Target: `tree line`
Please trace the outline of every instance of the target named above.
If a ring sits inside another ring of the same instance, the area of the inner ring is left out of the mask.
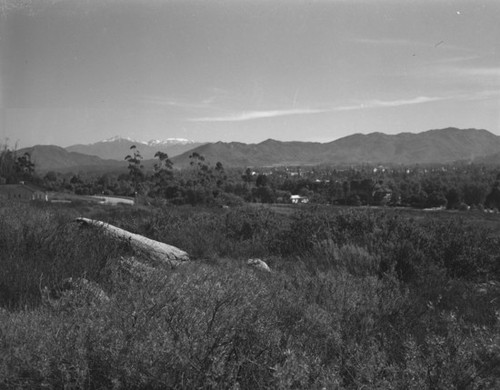
[[[500,209],[500,168],[484,165],[462,164],[427,166],[411,166],[381,167],[367,165],[344,167],[317,166],[313,167],[225,168],[220,161],[213,165],[202,155],[194,151],[189,157],[190,163],[187,169],[175,169],[167,153],[157,152],[152,170],[144,169],[142,154],[134,144],[125,159],[128,163],[127,172],[96,175],[80,173],[62,174],[51,171],[40,177],[35,171],[35,167],[28,152],[21,156],[4,146],[0,153],[0,183],[9,184],[25,181],[30,181],[52,191],[72,192],[81,195],[111,195],[140,197],[148,201],[166,202],[173,204],[239,205],[245,202],[272,203],[288,203],[291,195],[299,195],[310,203],[322,204],[396,206],[423,208],[470,209]]]
[[[34,177],[35,165],[32,161],[29,153],[18,154],[16,150],[11,150],[5,145],[1,146],[0,155],[0,184],[15,184],[21,181],[31,181]]]

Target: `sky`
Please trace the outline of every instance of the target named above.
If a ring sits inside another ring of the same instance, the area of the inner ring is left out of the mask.
[[[80,143],[87,144],[118,135],[139,140],[185,138],[202,142],[231,141],[257,143],[267,139],[327,142],[352,134],[378,132],[393,134],[450,127],[486,129],[500,136],[500,0],[303,0],[201,1],[177,0],[0,0],[0,143],[21,147],[42,144],[70,145]]]

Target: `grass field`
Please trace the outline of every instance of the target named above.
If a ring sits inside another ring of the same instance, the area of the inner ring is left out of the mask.
[[[434,212],[406,210],[326,207],[268,207],[250,206],[228,209],[183,207],[109,206],[88,204],[6,203],[0,204],[0,349],[0,388],[235,389],[363,389],[491,389],[500,387],[500,218],[495,214]],[[120,259],[136,255],[130,246],[104,237],[99,230],[83,229],[72,221],[78,216],[98,219],[188,251],[193,261],[174,269],[162,266],[149,273],[132,274],[125,269]],[[273,272],[267,273],[247,267],[246,260],[257,257],[267,261]],[[68,290],[66,278],[83,278],[103,294],[95,294],[80,284]]]

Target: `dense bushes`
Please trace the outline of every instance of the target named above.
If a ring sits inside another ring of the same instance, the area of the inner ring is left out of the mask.
[[[101,283],[106,283],[106,271],[112,259],[117,258],[120,254],[127,253],[128,249],[104,238],[97,231],[81,229],[71,221],[76,214],[75,210],[68,209],[63,212],[47,207],[29,207],[25,204],[12,205],[0,208],[0,260],[2,271],[0,275],[0,305],[9,307],[32,306],[40,303],[41,289],[44,285],[51,289],[58,287],[64,278],[84,276]]]
[[[495,387],[499,378],[494,365],[499,356],[497,327],[477,327],[472,334],[462,319],[452,312],[440,312],[431,304],[423,311],[413,305],[408,292],[393,278],[357,277],[345,272],[322,272],[312,274],[297,264],[276,275],[258,274],[233,262],[221,262],[218,266],[196,263],[173,272],[159,272],[144,281],[121,280],[121,287],[108,303],[89,303],[72,294],[63,312],[57,304],[49,302],[35,310],[16,313],[2,312],[1,341],[7,353],[0,358],[0,369],[3,386],[20,388],[72,386],[78,388],[325,388],[451,388],[466,384],[465,388]]]
[[[159,209],[123,207],[82,211],[87,215],[183,248],[198,260],[184,266],[133,277],[116,266],[117,259],[130,253],[130,248],[102,239],[98,231],[77,228],[71,221],[78,211],[64,206],[10,206],[0,208],[0,219],[1,305],[11,311],[0,310],[0,387],[15,388],[60,387],[87,388],[284,388],[394,389],[407,388],[497,388],[500,384],[500,326],[500,294],[498,266],[499,241],[492,231],[462,220],[413,217],[396,212],[362,210],[306,209],[298,213],[287,210],[254,208],[228,209],[167,208]],[[92,299],[83,290],[61,291],[58,296],[39,293],[44,284],[56,291],[66,276],[84,276],[102,285],[110,299]],[[240,260],[259,255],[270,263],[274,273],[268,274],[247,268]]]

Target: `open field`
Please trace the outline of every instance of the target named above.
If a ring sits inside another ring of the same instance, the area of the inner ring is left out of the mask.
[[[109,205],[125,204],[132,205],[134,204],[134,198],[130,197],[121,196],[89,195],[78,195],[70,193],[52,192],[48,194],[49,201],[53,203],[68,203],[72,202],[89,203],[93,204],[97,203]]]
[[[0,388],[217,388],[348,389],[499,388],[500,380],[500,217],[495,214],[436,212],[375,208],[245,206],[238,208],[155,207],[118,205],[114,207],[94,204],[1,203],[0,208],[0,338]],[[108,239],[98,230],[81,228],[72,221],[79,216],[101,220],[187,251],[193,261],[177,268],[157,267],[153,273],[131,274],[122,267],[120,259],[138,254],[128,245]],[[78,287],[67,289],[64,280],[84,277],[90,285],[103,289],[100,296]],[[273,272],[267,273],[247,267],[245,260],[256,257],[267,261]]]

